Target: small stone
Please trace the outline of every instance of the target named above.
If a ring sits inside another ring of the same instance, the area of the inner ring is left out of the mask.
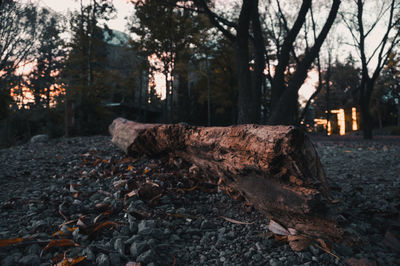
[[[130,234],[130,228],[126,226],[122,226],[119,232],[119,233],[124,236],[129,236]]]
[[[269,265],[272,266],[281,266],[283,265],[282,262],[281,262],[278,260],[272,258],[272,259],[269,260]]]
[[[42,249],[38,244],[35,244],[28,246],[26,250],[26,254],[40,254],[40,253]]]
[[[88,247],[83,250],[83,254],[86,255],[86,260],[92,261],[95,260],[95,256],[93,252],[90,247]]]
[[[40,263],[40,259],[38,255],[34,254],[30,254],[30,255],[25,256],[20,259],[19,262],[22,265],[39,265]]]
[[[38,135],[36,135],[31,138],[30,141],[32,143],[44,143],[48,141],[49,139],[48,135],[42,134]]]
[[[139,242],[142,238],[143,237],[139,235],[135,235],[125,241],[124,243],[127,245],[130,245],[134,242]]]
[[[153,220],[142,220],[138,225],[138,234],[144,235],[148,235],[152,234],[153,231],[155,227],[155,221]]]
[[[144,241],[140,241],[142,242],[136,242],[132,243],[131,247],[130,248],[130,254],[134,257],[136,257],[142,253],[142,252],[146,250],[148,246],[146,242]]]
[[[121,265],[121,260],[119,255],[115,253],[111,253],[109,254],[110,260],[111,265]]]
[[[143,253],[137,257],[137,261],[139,262],[146,263],[146,264],[152,261],[152,260],[155,256],[155,252],[151,249],[149,250],[148,250]]]
[[[252,258],[253,260],[258,262],[258,260],[259,262],[262,258],[260,254],[256,254],[252,256]]]
[[[215,229],[216,227],[217,226],[213,223],[208,221],[209,220],[204,220],[201,224],[201,229]]]
[[[314,256],[318,256],[320,253],[320,249],[312,245],[310,245],[309,248],[311,252]]]
[[[101,253],[97,256],[96,261],[97,265],[100,266],[109,266],[110,264],[109,258],[106,254],[102,253]]]
[[[115,240],[114,244],[114,248],[122,257],[125,253],[125,245],[122,239],[120,238],[119,238]]]

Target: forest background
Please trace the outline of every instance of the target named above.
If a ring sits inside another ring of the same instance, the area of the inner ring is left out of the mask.
[[[129,0],[133,12],[126,16],[126,33],[110,29],[107,22],[113,19],[117,13],[113,1],[105,0],[76,1],[77,9],[67,14],[56,12],[40,3],[4,0],[0,4],[0,146],[8,146],[23,142],[37,134],[47,134],[51,137],[102,134],[107,133],[107,127],[116,116],[123,116],[140,122],[185,122],[198,125],[224,125],[250,123],[271,124],[294,124],[314,131],[314,118],[333,121],[332,109],[357,107],[364,138],[372,138],[375,129],[390,128],[389,133],[400,134],[400,59],[399,55],[400,0],[373,1],[353,0],[315,1],[307,0],[285,1],[251,0],[219,2],[204,0],[185,1]],[[299,93],[304,84],[315,85],[314,93],[305,100]]]

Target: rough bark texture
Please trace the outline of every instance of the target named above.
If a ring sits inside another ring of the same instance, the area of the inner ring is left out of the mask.
[[[286,226],[314,236],[324,236],[333,239],[341,238],[341,230],[333,221],[328,218],[329,191],[324,172],[314,146],[301,130],[291,126],[277,126],[243,125],[227,127],[197,127],[180,124],[161,125],[157,124],[141,124],[118,117],[110,126],[110,132],[113,137],[112,142],[127,153],[133,156],[147,155],[152,156],[168,155],[177,156],[197,166],[216,182],[233,190],[240,193],[259,210],[271,218]]]

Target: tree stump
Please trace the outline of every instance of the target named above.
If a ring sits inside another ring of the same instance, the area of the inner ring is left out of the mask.
[[[198,127],[181,124],[146,124],[138,123],[121,118],[116,118],[109,128],[112,138],[112,142],[126,153],[136,157],[141,155],[156,156],[168,155],[178,157],[198,167],[213,180],[217,183],[238,192],[258,210],[288,228],[293,228],[300,232],[316,237],[322,236],[337,240],[341,238],[342,231],[331,217],[329,190],[324,171],[315,148],[307,136],[298,128],[291,126],[241,125],[226,127]]]

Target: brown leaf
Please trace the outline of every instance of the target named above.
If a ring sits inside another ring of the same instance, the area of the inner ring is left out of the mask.
[[[79,244],[78,244],[73,241],[69,239],[60,239],[58,240],[51,240],[43,249],[40,254],[40,256],[42,256],[44,252],[53,247],[57,247],[74,246],[79,246]]]
[[[189,188],[185,188],[184,191],[189,191],[187,192],[195,190],[198,186],[198,184],[194,185],[194,186]]]
[[[290,235],[290,232],[285,228],[273,220],[271,218],[269,225],[268,224],[268,229],[272,232],[279,235],[286,235],[284,236]]]
[[[367,259],[363,258],[359,259],[354,258],[350,258],[345,261],[347,265],[352,266],[377,266],[377,265],[376,261],[370,261]]]
[[[293,251],[297,251],[295,252],[301,251],[308,248],[312,242],[312,239],[306,236],[300,235],[289,235],[288,238],[289,245]]]
[[[152,170],[148,167],[146,167],[143,173],[144,174],[146,174],[150,172]]]
[[[280,242],[286,242],[288,240],[288,236],[284,235],[280,235],[274,234],[274,237],[275,241]]]
[[[119,225],[118,223],[110,221],[105,221],[107,222],[104,222],[97,226],[95,228],[91,234],[91,235],[95,233],[104,228],[114,227],[118,227]]]
[[[64,259],[64,255],[63,253],[59,253],[54,257],[52,259],[53,264],[55,264],[63,260]]]
[[[12,239],[0,240],[0,247],[4,247],[18,243],[24,242],[22,241],[25,239],[21,238],[14,238]]]
[[[252,224],[255,222],[244,222],[240,221],[230,218],[222,216],[219,216],[222,218],[227,221],[235,224],[239,224],[246,225]]]
[[[316,239],[316,240],[319,244],[322,249],[326,251],[331,252],[331,249],[329,248],[324,240],[320,238]]]
[[[79,263],[86,259],[86,256],[81,256],[74,259],[70,258],[68,258],[64,259],[63,261],[57,264],[57,266],[71,266]]]
[[[129,198],[134,196],[138,193],[137,192],[136,190],[133,190],[125,195]]]
[[[97,203],[95,206],[95,208],[99,211],[104,211],[108,210],[111,206],[111,204],[107,202],[100,202],[102,203]]]
[[[54,237],[57,236],[61,236],[66,234],[66,233],[60,230],[59,230],[51,235]]]

